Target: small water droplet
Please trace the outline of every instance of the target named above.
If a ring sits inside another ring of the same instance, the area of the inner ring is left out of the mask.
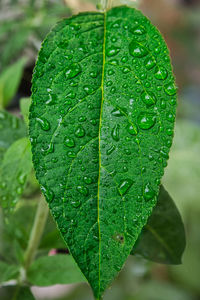
[[[168,148],[164,147],[162,147],[160,151],[161,156],[167,159],[169,158],[169,156],[168,152],[169,152]]]
[[[148,51],[146,47],[145,47],[140,43],[134,40],[130,43],[129,47],[129,51],[132,56],[135,57],[141,58],[147,55],[148,53]]]
[[[49,105],[55,104],[55,103],[57,99],[57,95],[53,94],[49,94],[48,97],[47,101],[44,103],[48,105],[51,104]]]
[[[123,73],[126,74],[130,72],[130,69],[126,67],[123,68]]]
[[[146,201],[148,201],[152,199],[153,197],[154,199],[155,193],[150,184],[151,183],[147,183],[144,189],[144,197]]]
[[[120,137],[119,136],[119,131],[120,127],[117,123],[117,126],[116,124],[112,130],[111,134],[112,138],[116,141],[119,141]]]
[[[67,156],[70,158],[75,158],[76,157],[76,153],[73,151],[68,151]]]
[[[44,118],[38,118],[37,116],[36,120],[40,125],[43,130],[48,131],[50,128],[50,123]]]
[[[46,198],[48,202],[51,202],[54,198],[54,194],[52,190],[51,192],[51,190],[46,188],[43,186],[41,186],[41,189]]]
[[[87,187],[83,186],[77,186],[77,191],[81,194],[85,196],[87,196],[89,193],[89,191]]]
[[[52,143],[51,142],[48,146],[41,149],[43,155],[47,155],[47,154],[55,152],[54,151],[54,144]]]
[[[92,182],[92,178],[87,176],[86,175],[83,179],[86,184],[91,184]]]
[[[152,56],[153,57],[148,57],[145,61],[145,67],[149,70],[153,68],[156,64],[156,61],[154,57]]]
[[[17,194],[20,195],[21,195],[23,191],[22,187],[18,187],[16,191]]]
[[[110,79],[106,84],[107,87],[112,85],[113,83]]]
[[[143,102],[148,106],[154,105],[155,104],[157,100],[155,96],[152,92],[148,92],[144,91],[143,93],[142,91],[141,97]]]
[[[119,190],[119,192],[122,196],[126,194],[129,189],[130,189],[133,184],[133,181],[130,179],[126,179],[124,180],[123,180],[120,184],[118,188]]]
[[[116,148],[113,144],[106,152],[107,155],[110,155]]]
[[[106,52],[106,54],[109,58],[110,57],[114,56],[118,54],[120,50],[119,48],[108,48]]]
[[[75,134],[77,137],[81,138],[85,136],[85,131],[83,127],[82,126],[78,126],[76,129]]]
[[[86,121],[86,117],[85,116],[81,116],[78,118],[79,122],[85,122]]]
[[[111,68],[108,72],[108,75],[113,75],[114,73],[114,72]]]
[[[169,127],[166,131],[166,133],[168,136],[172,136],[173,134],[173,130],[170,128]]]
[[[170,96],[175,95],[177,91],[177,88],[174,83],[168,83],[170,84],[166,84],[164,87],[165,92]]]
[[[23,185],[25,183],[27,176],[26,174],[20,172],[17,178],[18,182]]]
[[[78,63],[74,63],[72,64],[67,68],[65,73],[66,79],[70,79],[75,77],[79,74],[80,74],[82,70],[81,71],[81,67]]]
[[[124,116],[123,111],[122,113],[123,109],[122,109],[117,108],[115,109],[111,112],[113,116],[118,117]]]
[[[73,200],[72,199],[71,204],[74,208],[78,208],[80,206],[81,202],[80,200]]]
[[[97,71],[91,71],[89,75],[93,78],[96,78],[97,76]]]
[[[141,129],[149,129],[153,127],[155,125],[156,119],[155,115],[151,114],[152,113],[143,112],[139,114],[138,119],[138,124]]]
[[[173,114],[171,113],[167,113],[166,116],[167,120],[172,123],[174,122],[175,118]]]
[[[75,143],[74,139],[69,137],[65,137],[64,142],[64,143],[67,147],[71,148],[75,147]]]
[[[128,60],[128,56],[123,56],[125,57],[122,57],[121,61],[124,63],[126,63]]]
[[[165,80],[167,78],[168,74],[167,70],[165,68],[161,66],[157,66],[155,72],[155,78],[159,80]]]
[[[95,89],[93,87],[89,86],[84,86],[84,88],[83,88],[85,92],[89,95],[91,95],[95,93]]]

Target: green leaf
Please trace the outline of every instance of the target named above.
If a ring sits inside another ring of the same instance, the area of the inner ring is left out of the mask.
[[[30,173],[32,168],[30,144],[29,140],[26,138],[22,138],[11,145],[5,154],[0,168],[0,180],[1,184],[0,193],[0,203],[3,208],[8,210],[14,207],[17,201],[21,196],[26,185],[27,177]]]
[[[0,299],[5,300],[33,300],[35,299],[31,292],[29,287],[23,286],[24,287],[19,286],[15,286],[9,285],[8,286],[4,286],[0,287]]]
[[[186,245],[185,236],[184,226],[179,212],[175,204],[172,199],[163,186],[161,186],[157,204],[153,211],[153,212],[143,230],[136,244],[131,253],[132,254],[140,254],[145,258],[159,263],[168,264],[181,264],[181,259]]]
[[[26,124],[28,125],[29,123],[29,117],[28,119],[29,112],[29,108],[31,103],[31,99],[29,98],[21,98],[20,101],[20,107],[21,113],[23,117]]]
[[[26,62],[26,57],[25,59],[24,57],[20,59],[15,63],[5,69],[0,76],[0,108],[2,108],[7,107],[12,99],[15,95],[17,91],[18,87],[20,83],[23,72],[24,67]]]
[[[33,76],[32,101],[30,112],[30,133],[32,144],[33,161],[37,176],[57,224],[73,256],[92,287],[96,298],[100,299],[102,293],[121,269],[156,203],[161,178],[164,172],[172,142],[176,105],[176,90],[167,47],[159,32],[141,12],[127,7],[116,7],[106,13],[86,13],[61,21],[47,37],[42,46]]]
[[[64,255],[60,254],[53,256],[45,256],[38,259],[33,262],[28,271],[27,277],[30,283],[34,285],[41,286],[48,286],[56,284],[67,284],[86,281],[78,268],[73,259],[70,255]]]
[[[16,141],[16,140],[26,136],[26,127],[23,121],[15,116],[5,111],[0,111],[0,164],[1,162],[4,154],[11,144]]]
[[[19,267],[15,265],[10,265],[4,262],[0,261],[0,283],[2,283],[12,279],[16,279],[19,273]]]

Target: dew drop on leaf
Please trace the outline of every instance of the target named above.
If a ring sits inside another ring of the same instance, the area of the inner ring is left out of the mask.
[[[119,136],[119,126],[117,123],[117,126],[116,124],[112,130],[111,134],[112,138],[116,141],[119,141],[120,137]]]
[[[176,94],[177,90],[177,88],[174,83],[169,83],[168,85],[167,83],[164,87],[165,92],[169,95],[171,96]]]
[[[52,191],[49,189],[47,189],[43,186],[41,186],[41,189],[46,198],[48,202],[50,202],[54,199],[54,195],[53,191]]]
[[[77,191],[81,194],[85,196],[87,196],[89,193],[89,191],[87,187],[83,186],[77,186]]]
[[[85,131],[83,127],[82,126],[78,126],[76,129],[75,134],[77,137],[81,138],[85,136]]]
[[[138,124],[141,129],[149,129],[155,125],[156,119],[155,115],[151,114],[152,113],[143,112],[139,114],[138,119]]]
[[[134,40],[130,43],[129,47],[129,51],[132,56],[135,57],[141,58],[147,55],[148,53],[148,51],[146,47],[145,47],[140,43]]]
[[[137,132],[137,128],[134,124],[130,124],[127,126],[127,130],[129,134],[133,135],[137,135],[138,131]]]
[[[66,79],[70,79],[75,77],[79,74],[80,74],[82,70],[80,64],[76,63],[74,63],[70,65],[68,69],[67,68],[65,73]]]
[[[148,201],[152,199],[153,199],[153,198],[155,195],[155,193],[153,189],[152,189],[150,184],[148,183],[147,183],[144,189],[144,197],[146,201]]]
[[[110,155],[116,148],[113,144],[106,152],[107,155]]]
[[[155,72],[155,78],[159,80],[165,80],[167,78],[168,74],[167,70],[165,68],[161,66],[157,66]]]
[[[138,36],[145,34],[146,32],[145,28],[142,26],[140,25],[136,27],[131,30],[132,33],[136,35],[140,35]]]
[[[148,106],[154,105],[155,104],[157,100],[155,96],[152,92],[148,92],[144,91],[143,93],[142,91],[141,97],[143,102]]]
[[[120,184],[118,188],[120,193],[122,196],[125,195],[132,185],[133,183],[134,182],[130,179],[126,179],[124,180],[120,183]]]
[[[75,147],[75,143],[74,139],[69,137],[65,137],[64,142],[64,143],[67,147],[71,148]]]
[[[43,130],[48,131],[50,128],[50,123],[44,118],[38,118],[37,116],[36,120],[40,125]]]
[[[145,66],[147,70],[149,70],[153,68],[156,64],[156,61],[154,57],[148,57],[145,61]]]

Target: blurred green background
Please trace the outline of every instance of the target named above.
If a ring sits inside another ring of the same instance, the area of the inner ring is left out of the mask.
[[[105,293],[105,300],[195,300],[200,299],[200,157],[200,23],[200,0],[144,0],[138,1],[122,0],[115,2],[139,7],[162,32],[170,49],[173,64],[179,90],[179,100],[175,138],[168,165],[163,180],[164,185],[176,203],[183,217],[187,236],[187,246],[183,258],[183,264],[179,266],[167,266],[151,263],[139,257],[130,257],[112,287]],[[31,81],[32,73],[38,51],[42,41],[50,29],[60,18],[69,16],[80,11],[91,10],[96,10],[97,1],[69,0],[0,0],[0,108],[4,108],[14,114],[19,115],[19,102],[21,98],[30,96]],[[14,215],[13,222],[9,222],[6,231],[6,240],[5,245],[0,244],[0,248],[5,247],[12,258],[12,250],[20,258],[21,248],[27,239],[32,223],[36,203],[39,196],[38,186],[32,175],[22,198],[18,213]],[[59,286],[47,288],[32,288],[36,299],[92,300],[92,294],[87,283],[67,286]],[[42,252],[47,252],[52,248],[64,248],[63,244],[50,217],[49,218],[40,247]],[[5,234],[5,228],[1,219],[0,232]],[[11,250],[9,246],[14,241],[15,245]],[[23,220],[19,216],[23,214]]]

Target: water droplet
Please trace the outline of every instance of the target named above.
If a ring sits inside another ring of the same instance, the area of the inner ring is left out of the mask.
[[[166,133],[168,136],[172,136],[173,134],[173,130],[170,128],[169,127],[166,131]]]
[[[147,55],[148,53],[148,51],[146,47],[145,47],[140,43],[134,40],[130,43],[129,47],[129,51],[132,56],[135,57],[141,58]]]
[[[161,66],[157,66],[155,71],[155,75],[156,79],[161,80],[165,80],[167,78],[168,74],[167,70],[163,67]]]
[[[144,189],[144,196],[145,200],[149,201],[150,200],[153,198],[154,198],[155,194],[154,190],[152,189],[150,183],[147,183]]]
[[[123,109],[115,108],[117,109],[115,109],[111,112],[113,116],[114,115],[115,117],[119,117],[124,116],[123,111]]]
[[[142,91],[141,97],[143,102],[148,106],[154,105],[155,104],[157,100],[155,96],[152,92],[148,92],[144,91],[143,93]]]
[[[112,85],[113,83],[110,79],[106,84],[107,87]]]
[[[130,69],[126,67],[123,68],[123,73],[126,74],[130,72]]]
[[[153,57],[148,57],[145,61],[145,67],[149,70],[153,68],[156,64],[156,61],[154,57],[152,56]]]
[[[106,152],[107,155],[110,155],[116,148],[114,145],[110,147]]]
[[[130,179],[126,179],[124,180],[120,183],[120,184],[118,188],[120,193],[122,196],[125,195],[130,188],[133,184],[133,181]]]
[[[73,151],[68,151],[67,156],[70,158],[75,158],[76,157],[76,153]]]
[[[117,123],[117,126],[116,124],[112,130],[111,134],[112,138],[116,141],[119,141],[120,137],[119,139],[119,129],[120,127]]]
[[[90,177],[85,176],[83,179],[86,184],[91,184],[92,182],[92,178]]]
[[[48,96],[48,100],[44,103],[48,105],[51,104],[49,105],[55,104],[55,103],[57,99],[57,95],[53,94],[49,94]]]
[[[177,99],[173,98],[171,100],[170,98],[170,103],[172,106],[176,105],[176,100]]]
[[[175,95],[177,91],[177,88],[174,83],[168,83],[170,84],[166,84],[164,87],[166,93],[170,96]]]
[[[164,147],[162,147],[160,151],[161,156],[167,159],[169,158],[169,156],[168,152],[169,152],[168,148]]]
[[[83,88],[85,92],[89,95],[94,94],[95,93],[95,89],[93,87],[89,86],[84,86],[84,88]]]
[[[138,124],[141,129],[149,129],[155,125],[156,119],[155,115],[154,115],[150,113],[144,112],[142,112],[138,117]]]
[[[68,69],[67,68],[65,73],[66,79],[70,79],[75,77],[79,74],[80,74],[82,70],[81,71],[81,67],[78,63],[74,63],[70,65]]]
[[[139,25],[140,26],[134,27],[136,28],[131,29],[131,32],[136,35],[140,35],[138,36],[145,34],[146,32],[145,28],[144,27]]]
[[[75,134],[77,137],[81,138],[85,136],[85,131],[83,127],[82,126],[78,126],[76,129]]]
[[[165,109],[166,107],[166,102],[163,100],[162,100],[160,105],[162,109]]]
[[[109,58],[110,57],[114,56],[118,54],[120,50],[119,48],[109,48],[108,50],[107,48],[106,54]]]
[[[47,189],[43,186],[41,186],[41,189],[46,198],[48,202],[50,202],[54,199],[54,195],[53,191],[52,191],[49,189]]]
[[[113,75],[114,73],[114,71],[112,69],[108,71],[108,75]]]
[[[48,131],[50,129],[50,125],[48,121],[44,118],[38,118],[37,116],[36,120],[40,125],[43,130]]]
[[[67,147],[72,148],[75,146],[75,142],[73,138],[67,137],[65,137],[64,142],[64,143]]]
[[[74,208],[78,208],[80,206],[81,202],[80,200],[73,200],[72,199],[71,204]]]
[[[116,91],[116,88],[114,87],[111,88],[111,92],[113,95]]]
[[[128,57],[127,56],[124,56],[124,58],[123,56],[121,60],[124,64],[125,63],[128,61]]]
[[[87,196],[89,193],[89,191],[87,187],[83,186],[77,186],[77,191],[81,194],[85,196]]]
[[[52,143],[51,142],[48,146],[41,149],[43,155],[47,155],[47,154],[55,152],[54,151],[54,144]]]
[[[78,122],[85,122],[86,121],[86,117],[84,116],[80,116],[78,120],[80,121]]]
[[[91,71],[89,75],[93,78],[96,78],[97,76],[97,71]]]
[[[16,191],[17,194],[20,195],[21,195],[23,191],[22,187],[18,187]]]
[[[27,175],[20,172],[17,178],[18,182],[23,185],[25,183],[27,176]]]
[[[97,120],[96,119],[92,119],[91,118],[90,123],[95,126],[97,124]]]
[[[167,112],[166,117],[168,121],[173,123],[175,119],[174,115],[172,113],[168,113]]]
[[[127,126],[127,130],[129,134],[133,135],[137,135],[138,131],[137,132],[137,128],[134,124],[130,124]]]

